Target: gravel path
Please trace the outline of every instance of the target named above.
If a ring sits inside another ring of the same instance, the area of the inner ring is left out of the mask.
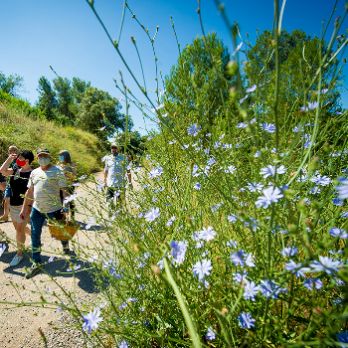
[[[44,227],[42,238],[44,261],[48,262],[45,267],[45,273],[38,275],[29,281],[24,278],[25,270],[30,264],[28,257],[17,267],[9,267],[9,263],[13,257],[15,252],[14,246],[10,243],[7,250],[0,259],[0,348],[9,348],[74,347],[93,347],[93,343],[86,343],[81,331],[76,329],[73,322],[66,313],[58,312],[56,306],[45,308],[41,305],[43,298],[48,302],[55,302],[58,306],[65,290],[79,302],[96,301],[99,295],[94,287],[92,276],[87,272],[83,270],[86,265],[77,259],[71,264],[69,257],[61,255],[61,246],[59,242],[51,238],[48,229]],[[74,238],[73,249],[77,250],[81,249],[88,250],[93,253],[94,245],[102,239],[104,234],[102,230],[85,227],[90,222],[89,217],[93,215],[93,211],[102,209],[103,201],[98,204],[95,200],[94,196],[96,185],[92,182],[77,188],[78,197],[76,218],[81,224],[81,229]],[[6,236],[13,241],[16,236],[12,222],[0,224],[0,242]],[[77,265],[81,266],[80,271],[75,274],[68,270]],[[95,177],[100,180],[100,174]],[[81,326],[81,322],[74,324]]]

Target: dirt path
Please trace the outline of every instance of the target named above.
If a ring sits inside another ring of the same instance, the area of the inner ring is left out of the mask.
[[[29,302],[41,302],[44,297],[48,302],[57,301],[57,297],[61,296],[63,291],[67,291],[79,301],[95,300],[98,295],[91,277],[87,271],[83,271],[85,264],[77,259],[72,265],[68,257],[64,257],[61,253],[62,248],[59,242],[51,238],[47,227],[44,227],[42,236],[43,248],[43,260],[48,262],[45,267],[45,273],[38,275],[31,280],[24,279],[25,270],[30,264],[28,257],[17,267],[9,267],[9,263],[13,257],[15,252],[14,246],[10,244],[8,250],[0,257],[0,309],[0,348],[79,347],[84,347],[82,335],[65,325],[64,330],[57,330],[66,319],[64,315],[50,308],[27,306],[17,306]],[[73,249],[86,248],[93,254],[94,242],[104,235],[103,231],[97,228],[86,226],[90,221],[88,217],[93,216],[93,212],[102,208],[102,204],[97,204],[92,194],[96,190],[96,185],[90,182],[77,188],[78,195],[76,220],[81,222],[81,229],[74,238]],[[0,224],[0,228],[10,239],[15,240],[15,232],[12,222]],[[77,266],[82,268],[75,274],[70,269]],[[11,307],[3,302],[9,302],[15,304]],[[96,179],[101,179],[99,174]]]

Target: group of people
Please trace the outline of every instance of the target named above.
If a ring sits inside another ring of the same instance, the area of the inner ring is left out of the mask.
[[[30,278],[39,273],[42,269],[41,262],[41,237],[43,225],[46,219],[57,220],[64,219],[69,209],[63,206],[64,199],[72,193],[73,189],[72,183],[76,174],[74,166],[72,163],[70,153],[65,150],[59,151],[59,161],[57,165],[53,164],[51,155],[48,149],[43,148],[39,148],[36,153],[39,167],[35,169],[32,168],[32,163],[34,159],[34,155],[32,151],[28,150],[23,150],[19,151],[17,147],[13,145],[8,148],[8,157],[2,164],[0,168],[0,172],[3,178],[7,178],[1,180],[0,187],[4,192],[4,215],[0,218],[2,222],[8,221],[9,214],[16,231],[17,252],[10,263],[12,267],[17,266],[23,259],[23,252],[25,247],[26,235],[31,235],[32,255],[32,264],[29,270],[26,274],[26,278]],[[65,254],[70,254],[69,242],[62,241],[63,250]],[[27,226],[30,220],[31,231]]]
[[[25,276],[29,279],[42,271],[41,246],[41,237],[43,225],[46,220],[66,220],[66,214],[70,213],[70,217],[74,217],[74,205],[72,200],[66,198],[73,194],[76,171],[69,152],[65,149],[59,152],[58,163],[54,164],[49,150],[45,148],[39,148],[36,152],[37,160],[39,167],[35,169],[31,168],[35,157],[32,151],[28,150],[19,151],[17,147],[13,145],[8,148],[8,157],[2,164],[0,168],[0,188],[4,194],[4,214],[0,218],[0,222],[7,222],[9,214],[16,231],[17,252],[10,263],[11,268],[22,263],[26,237],[31,234],[32,264]],[[132,182],[129,159],[124,155],[120,153],[120,148],[115,144],[111,144],[111,153],[103,157],[104,167],[104,185],[106,189],[106,200],[112,206],[119,200],[124,200],[126,180],[131,188]],[[62,241],[63,252],[68,255],[71,253],[68,241]],[[27,226],[30,221],[31,230]]]

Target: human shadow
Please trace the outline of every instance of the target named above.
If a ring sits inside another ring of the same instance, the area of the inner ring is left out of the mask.
[[[74,277],[78,279],[78,286],[87,293],[98,293],[99,289],[96,285],[96,270],[89,262],[81,261],[74,254],[70,258],[66,257],[50,257],[42,254],[43,273],[48,275],[50,277],[58,280],[59,277]],[[26,255],[23,260],[18,266],[5,268],[3,272],[24,277],[26,269],[28,269],[31,265],[30,258]],[[14,256],[16,252],[8,252],[3,254],[0,261],[9,264]]]

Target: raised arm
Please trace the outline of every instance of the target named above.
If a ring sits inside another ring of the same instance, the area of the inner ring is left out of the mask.
[[[1,166],[0,169],[0,173],[7,177],[13,174],[13,169],[8,167],[10,166],[10,164],[17,158],[17,154],[11,154]]]

